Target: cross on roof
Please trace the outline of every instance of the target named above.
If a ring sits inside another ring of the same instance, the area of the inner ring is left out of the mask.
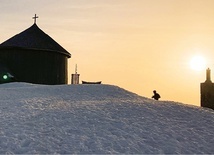
[[[36,23],[36,18],[40,18],[37,16],[36,17],[36,13],[34,17],[32,17],[34,20],[35,25]]]

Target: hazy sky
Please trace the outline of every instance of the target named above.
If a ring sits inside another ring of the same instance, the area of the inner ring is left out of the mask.
[[[111,84],[116,85],[146,97],[151,97],[154,89],[159,92],[163,100],[172,100],[190,104],[199,105],[200,101],[200,82],[205,82],[205,70],[196,72],[190,68],[189,62],[194,55],[200,54],[206,59],[210,68],[214,72],[214,45],[214,0],[59,0],[2,0],[0,3],[0,19],[1,23],[0,32],[0,43],[28,28],[33,24],[33,17],[35,13],[39,16],[37,24],[42,30],[48,34],[73,55],[69,62],[69,75],[74,72],[76,63],[78,66],[78,73],[80,73],[80,80],[91,81],[101,81],[105,84]],[[72,81],[69,76],[69,82]]]

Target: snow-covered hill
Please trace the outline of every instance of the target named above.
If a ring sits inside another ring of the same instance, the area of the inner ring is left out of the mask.
[[[214,112],[213,110],[171,102],[163,101],[156,101],[142,97],[115,86],[107,85],[62,85],[54,86],[36,85],[25,83],[10,83],[0,85],[0,153],[31,154],[35,153],[42,154],[51,154],[55,153],[64,154],[75,154],[73,153],[81,154],[85,153],[90,154],[129,153],[142,154],[182,154],[214,153]]]

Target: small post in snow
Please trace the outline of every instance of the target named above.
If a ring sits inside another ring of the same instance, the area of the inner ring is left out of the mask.
[[[72,74],[71,77],[71,84],[79,84],[79,78],[80,74],[77,73],[77,63],[75,66],[75,74]]]

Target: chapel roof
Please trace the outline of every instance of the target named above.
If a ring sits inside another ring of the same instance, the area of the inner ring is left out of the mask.
[[[42,50],[47,51],[60,53],[65,55],[70,58],[71,56],[71,54],[60,45],[53,39],[39,28],[35,22],[32,26],[18,34],[9,39],[4,42],[0,44],[0,48],[9,47],[14,47],[26,49],[38,50]]]

